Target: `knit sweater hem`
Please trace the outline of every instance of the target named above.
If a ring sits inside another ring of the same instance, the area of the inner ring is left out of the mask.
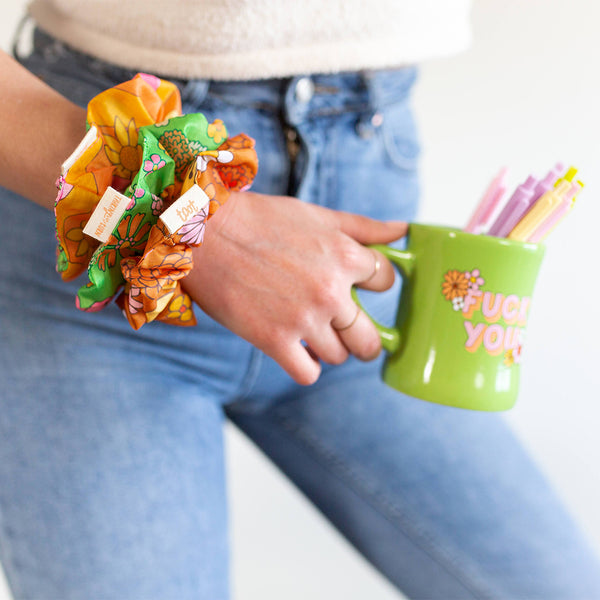
[[[425,28],[412,25],[412,29],[391,38],[341,40],[286,47],[261,48],[213,54],[175,51],[168,49],[143,46],[123,38],[112,37],[91,29],[52,10],[52,5],[42,2],[34,2],[29,8],[29,13],[40,28],[77,50],[121,67],[184,79],[198,78],[222,80],[247,80],[317,73],[327,73],[400,67],[463,51],[470,44],[471,34],[467,22],[458,16],[455,23],[437,21],[429,16]]]

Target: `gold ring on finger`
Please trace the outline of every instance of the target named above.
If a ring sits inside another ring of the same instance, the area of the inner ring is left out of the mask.
[[[350,323],[342,327],[336,327],[332,325],[333,328],[338,332],[346,330],[353,326],[357,320],[359,315],[361,311],[360,307],[357,306],[357,310],[355,315]]]
[[[373,271],[369,277],[365,280],[360,283],[366,283],[373,279],[377,274],[379,271],[381,266],[381,262],[377,253],[373,250],[370,251],[374,254],[373,255],[375,260],[375,263]]]

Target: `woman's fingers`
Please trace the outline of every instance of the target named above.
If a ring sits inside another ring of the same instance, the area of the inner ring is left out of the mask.
[[[322,370],[318,360],[331,364],[341,364],[352,354],[361,360],[371,360],[377,357],[382,349],[379,335],[370,320],[363,311],[356,307],[355,317],[349,325],[337,330],[332,327],[307,341],[308,347],[304,347],[300,340],[287,344],[285,348],[280,351],[269,353],[296,382],[302,385],[310,385],[316,382]]]
[[[311,336],[307,336],[306,342],[309,346],[309,350],[318,358],[327,363],[336,365],[341,364],[348,358],[349,352],[335,331],[330,327],[325,327],[315,335]]]
[[[381,343],[378,333],[365,313],[354,304],[356,309],[351,322],[347,325],[338,330],[333,325],[308,338],[306,347],[298,340],[289,344],[280,352],[270,354],[296,382],[302,385],[310,385],[317,381],[321,372],[320,361],[335,365],[343,363],[351,353],[361,360],[371,360],[377,357],[381,350]]]
[[[377,357],[381,350],[381,340],[377,330],[370,319],[352,299],[349,288],[353,284],[364,289],[375,291],[383,291],[392,287],[395,277],[393,265],[379,252],[348,240],[352,245],[352,250],[345,255],[351,257],[350,282],[347,288],[338,291],[338,300],[335,304],[334,315],[331,319],[329,328],[321,328],[318,334],[307,340],[315,355],[325,362],[333,364],[340,364],[351,354],[362,360],[371,360]],[[339,299],[343,295],[343,300]]]
[[[334,213],[334,217],[338,227],[341,231],[361,244],[386,244],[392,242],[405,236],[408,230],[408,223],[399,221],[381,221],[360,215],[339,211]]]
[[[332,328],[336,332],[339,339],[349,352],[358,358],[365,361],[372,360],[378,356],[381,350],[381,341],[378,333],[375,327],[367,315],[354,303],[355,311],[354,317],[344,326],[337,325],[332,321]]]
[[[316,382],[320,375],[321,371],[321,366],[318,361],[309,350],[303,346],[299,340],[288,344],[279,351],[269,354],[296,382],[302,385],[310,385]]]
[[[384,291],[388,289],[393,285],[395,278],[395,273],[392,264],[379,252],[373,249],[367,248],[370,255],[364,262],[370,262],[370,271],[367,277],[354,282],[359,287],[373,291]]]

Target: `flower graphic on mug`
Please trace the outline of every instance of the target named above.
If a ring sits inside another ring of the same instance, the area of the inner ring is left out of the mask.
[[[464,297],[468,290],[468,281],[465,275],[465,273],[457,270],[449,270],[444,276],[444,280],[442,286],[442,292],[447,301],[459,297]]]
[[[504,355],[504,364],[509,367],[516,364],[520,364],[521,360],[522,350],[522,344],[519,344],[517,347],[508,349]]]
[[[458,296],[452,299],[453,308],[455,311],[459,311],[463,309],[464,305],[464,297],[462,296]]]
[[[522,344],[520,344],[514,349],[513,350],[513,357],[515,364],[517,364],[521,363],[522,353]]]
[[[454,312],[462,315],[463,343],[466,351],[473,353],[479,350],[499,359],[505,366],[510,368],[520,364],[522,360],[522,349],[525,332],[526,316],[530,301],[528,296],[520,297],[514,293],[509,294],[481,289],[485,282],[478,267],[468,270],[450,269],[445,272],[441,286],[444,299],[450,303]],[[457,329],[453,334],[460,335]],[[458,329],[461,321],[459,318]]]
[[[468,283],[468,287],[470,291],[476,291],[486,282],[480,275],[479,269],[474,269],[470,272],[468,271],[464,273]]]

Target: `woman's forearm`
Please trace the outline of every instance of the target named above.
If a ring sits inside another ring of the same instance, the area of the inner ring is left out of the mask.
[[[0,184],[47,208],[51,208],[56,194],[55,182],[62,162],[75,148],[85,133],[85,110],[66,99],[33,75],[7,54],[0,52]]]

